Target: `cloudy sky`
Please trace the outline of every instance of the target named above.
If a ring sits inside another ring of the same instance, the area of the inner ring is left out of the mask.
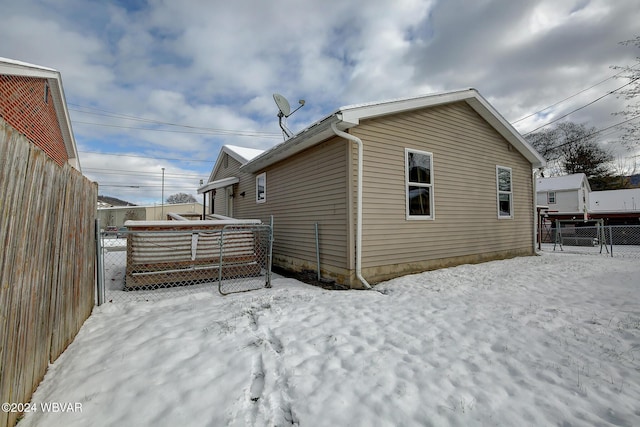
[[[282,93],[295,108],[299,99],[305,99],[305,106],[288,119],[288,127],[296,132],[344,105],[474,87],[523,134],[574,110],[566,119],[603,129],[624,120],[610,113],[622,110],[627,102],[607,93],[628,82],[614,77],[611,65],[634,66],[640,55],[640,49],[618,43],[640,35],[640,6],[637,0],[355,0],[348,1],[254,0],[220,1],[216,0],[3,0],[0,33],[0,56],[54,68],[61,72],[84,173],[100,184],[100,193],[139,203],[161,203],[161,168],[165,168],[165,196],[178,192],[195,194],[201,178],[206,181],[223,143],[265,149],[283,141],[272,93]],[[600,135],[614,149],[620,132],[613,128]]]

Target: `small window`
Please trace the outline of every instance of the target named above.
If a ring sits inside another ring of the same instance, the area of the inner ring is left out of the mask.
[[[555,204],[556,202],[556,193],[554,192],[548,192],[547,195],[548,200],[548,204]]]
[[[266,200],[266,173],[262,173],[256,177],[256,203],[264,203]]]
[[[405,149],[406,198],[406,213],[407,219],[434,219],[433,194],[433,157],[431,153],[414,150]]]
[[[512,183],[512,172],[511,168],[496,166],[497,186],[498,210],[498,218],[508,219],[509,218],[513,218],[512,211],[513,204]]]

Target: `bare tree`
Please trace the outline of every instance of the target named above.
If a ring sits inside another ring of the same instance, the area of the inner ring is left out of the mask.
[[[629,102],[624,110],[612,114],[624,117],[626,120],[621,126],[625,131],[621,138],[622,143],[629,149],[637,147],[640,143],[640,68],[637,63],[632,66],[613,66],[610,68],[621,71],[616,77],[630,80],[628,84],[618,91],[619,97],[621,97]],[[623,45],[634,45],[640,49],[640,36],[633,38],[619,43]],[[640,62],[640,56],[636,59]]]
[[[167,197],[166,202],[166,203],[170,204],[187,203],[192,203],[197,202],[196,198],[192,195],[185,193],[177,193]]]
[[[527,136],[528,140],[548,162],[547,168],[551,175],[558,175],[580,173],[584,173],[590,181],[603,179],[611,175],[609,163],[614,157],[598,143],[596,127],[588,128],[583,124],[578,124],[571,122],[561,122],[553,128],[534,133]]]

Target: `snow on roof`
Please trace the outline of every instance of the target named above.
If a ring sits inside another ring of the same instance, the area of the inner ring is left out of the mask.
[[[227,150],[231,152],[230,154],[234,154],[239,157],[239,161],[244,164],[247,163],[264,152],[264,150],[243,147],[231,145],[223,145]]]
[[[628,189],[601,191],[590,192],[589,206],[591,212],[608,212],[631,211],[640,211],[640,188],[636,188],[632,189]]]
[[[569,190],[581,188],[583,181],[587,179],[584,173],[580,173],[578,174],[574,174],[556,177],[544,178],[539,178],[537,181],[537,191],[548,191]]]
[[[54,69],[8,58],[0,57],[0,74],[5,75],[47,79],[49,83],[54,106],[58,120],[68,158],[68,163],[81,172],[81,168],[78,156],[77,146],[73,132],[60,72]]]
[[[249,172],[255,172],[276,162],[287,158],[309,147],[335,135],[331,129],[331,125],[337,125],[338,129],[343,131],[359,124],[361,120],[373,118],[417,109],[433,107],[450,103],[464,101],[495,129],[536,167],[540,167],[546,164],[543,158],[531,146],[476,90],[472,89],[467,89],[406,98],[399,98],[391,100],[371,102],[344,106],[333,113],[316,122],[285,141],[273,147],[247,164],[242,167]]]
[[[0,62],[12,65],[16,65],[21,67],[34,68],[36,69],[49,71],[56,72],[57,70],[50,68],[37,65],[21,61],[11,59],[2,57],[0,57]]]

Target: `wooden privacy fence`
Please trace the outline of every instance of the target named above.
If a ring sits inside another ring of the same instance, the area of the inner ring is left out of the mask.
[[[42,151],[0,119],[0,402],[27,403],[46,371],[49,363],[54,361],[72,341],[94,306],[95,248],[95,223],[97,200],[97,186],[68,165],[60,167]],[[2,411],[0,415],[0,426],[13,426],[20,414]]]

